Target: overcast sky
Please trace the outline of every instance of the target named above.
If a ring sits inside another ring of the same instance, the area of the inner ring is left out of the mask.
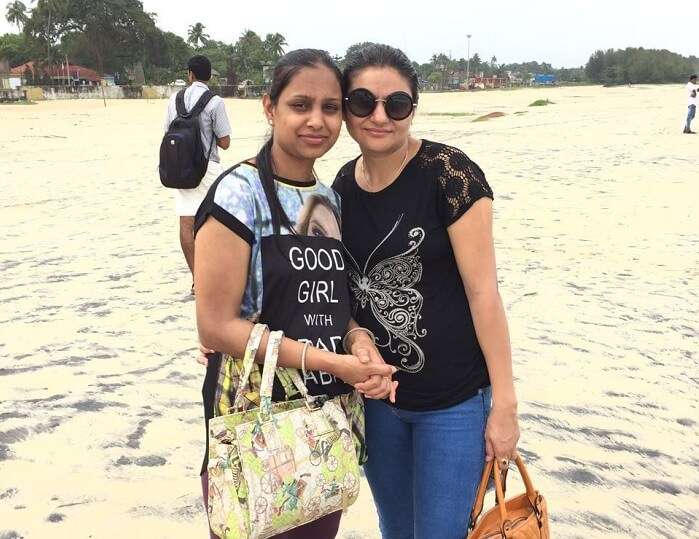
[[[557,67],[583,66],[594,50],[635,46],[666,49],[686,55],[699,55],[699,0],[528,0],[427,0],[423,2],[408,0],[306,0],[188,0],[143,0],[144,9],[156,13],[159,27],[186,37],[188,26],[196,22],[202,22],[212,38],[233,43],[244,29],[252,29],[263,37],[266,33],[279,32],[286,37],[290,49],[304,47],[324,48],[333,54],[343,54],[349,45],[362,41],[384,42],[402,48],[413,60],[426,63],[434,52],[443,52],[456,58],[467,57],[467,34],[472,34],[471,51],[488,60],[495,55],[501,64],[533,60],[547,61]],[[14,31],[3,17],[0,23],[0,32]]]

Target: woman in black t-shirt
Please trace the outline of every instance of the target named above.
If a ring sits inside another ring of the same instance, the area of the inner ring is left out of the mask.
[[[386,45],[370,45],[347,57],[345,71],[345,120],[349,133],[359,144],[362,154],[342,167],[333,186],[342,198],[342,236],[348,255],[355,321],[372,331],[385,361],[398,367],[396,403],[371,400],[365,402],[368,461],[364,468],[377,506],[383,538],[463,538],[467,533],[468,517],[486,457],[506,462],[514,458],[519,434],[507,323],[497,284],[492,231],[492,192],[481,169],[461,151],[445,144],[412,138],[410,128],[417,100],[417,74],[404,53]]]

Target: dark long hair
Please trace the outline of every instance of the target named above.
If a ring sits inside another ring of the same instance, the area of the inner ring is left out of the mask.
[[[272,83],[268,94],[272,103],[276,105],[282,92],[300,70],[306,67],[326,66],[335,74],[344,95],[344,90],[342,74],[333,60],[326,51],[315,49],[298,49],[287,53],[279,59],[274,69]],[[276,234],[282,225],[293,232],[294,228],[279,200],[274,179],[274,174],[271,155],[273,136],[262,146],[256,157],[256,163],[261,182],[270,207],[273,227]]]
[[[348,90],[352,78],[357,72],[370,67],[389,67],[393,68],[401,74],[409,84],[414,102],[417,103],[418,99],[418,90],[419,80],[418,75],[413,65],[408,57],[399,49],[388,45],[372,43],[365,46],[353,52],[346,58],[343,73],[344,88]]]

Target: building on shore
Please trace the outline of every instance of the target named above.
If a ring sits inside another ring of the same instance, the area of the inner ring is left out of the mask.
[[[10,66],[8,60],[0,57],[0,89],[11,90],[17,89],[21,84],[21,78],[14,76],[11,72]]]
[[[20,89],[21,83],[21,78],[16,77],[11,74],[8,59],[0,58],[0,103],[6,102],[23,101],[27,100],[26,91]]]
[[[95,71],[87,67],[68,63],[51,66],[39,66],[32,61],[15,67],[10,70],[11,75],[22,79],[23,84],[28,85],[39,85],[44,84],[68,86],[99,86],[102,82],[102,77]]]
[[[553,74],[535,74],[531,80],[532,85],[544,86],[551,86],[556,84],[556,76]]]
[[[9,80],[10,76],[10,70],[8,61],[4,58],[0,58],[0,89],[10,89],[10,84]]]
[[[489,76],[485,76],[481,73],[480,75],[472,76],[468,82],[468,89],[484,89],[489,88],[491,89],[504,87],[507,81],[504,77],[499,77],[495,75]]]

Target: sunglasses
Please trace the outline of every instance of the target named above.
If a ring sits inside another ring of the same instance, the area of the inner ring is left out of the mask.
[[[405,119],[411,114],[417,105],[409,94],[405,92],[399,91],[390,94],[384,99],[380,99],[367,89],[361,88],[352,91],[344,98],[347,108],[352,115],[359,117],[368,117],[373,113],[379,102],[383,102],[386,115],[393,120],[398,121]]]

